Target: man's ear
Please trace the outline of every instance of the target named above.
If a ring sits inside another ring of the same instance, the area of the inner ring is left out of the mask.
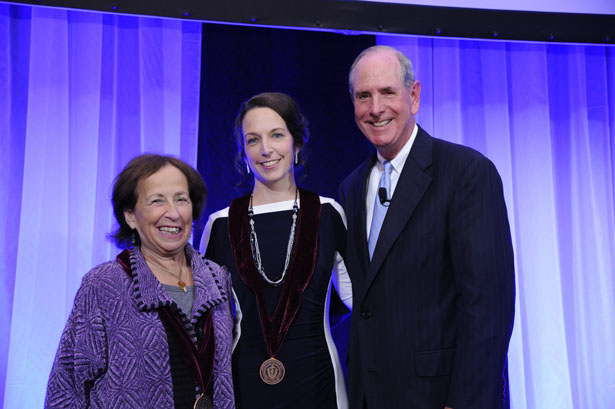
[[[421,84],[417,79],[412,85],[410,92],[410,94],[412,101],[411,109],[412,115],[416,115],[418,113],[420,104],[420,100]]]

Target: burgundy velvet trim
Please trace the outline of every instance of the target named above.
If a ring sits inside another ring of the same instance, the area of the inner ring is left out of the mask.
[[[181,355],[187,367],[193,378],[198,384],[202,393],[206,393],[213,373],[214,355],[214,350],[212,316],[212,311],[210,308],[203,317],[203,338],[200,347],[197,348],[187,332],[178,315],[165,307],[158,310],[161,318],[172,328],[178,342]]]
[[[303,294],[313,275],[316,263],[318,248],[318,232],[321,209],[321,204],[317,194],[299,188],[300,196],[300,204],[294,246],[286,279],[283,285],[279,300],[272,318],[268,313],[265,304],[262,288],[264,282],[257,269],[253,258],[250,240],[250,232],[248,216],[248,210],[250,195],[233,200],[229,209],[228,225],[229,229],[229,237],[233,253],[234,261],[243,281],[255,293],[262,330],[269,355],[273,357],[278,353],[301,304]]]
[[[210,308],[203,317],[199,321],[203,323],[203,334],[200,347],[195,345],[182,322],[179,315],[168,307],[163,307],[158,309],[160,318],[173,330],[182,357],[190,373],[201,389],[201,393],[205,394],[213,376],[214,359],[215,351],[215,339],[212,316],[212,311]],[[132,278],[132,271],[130,267],[130,250],[126,249],[118,255],[116,259],[128,275]]]

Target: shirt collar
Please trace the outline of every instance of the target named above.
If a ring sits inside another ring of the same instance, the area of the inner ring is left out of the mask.
[[[418,126],[415,121],[411,135],[398,154],[390,161],[392,165],[394,171],[400,174],[406,161],[417,134],[418,134]],[[383,167],[383,162],[387,160],[382,157],[378,151],[377,156],[380,167]]]

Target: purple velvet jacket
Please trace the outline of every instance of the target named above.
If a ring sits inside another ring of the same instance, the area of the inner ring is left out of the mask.
[[[49,380],[45,404],[45,408],[174,408],[174,403],[166,333],[156,308],[175,303],[152,273],[138,249],[133,249],[131,260],[133,279],[128,276],[117,261],[107,262],[96,267],[85,275],[76,296],[73,308],[61,338]],[[230,283],[228,271],[203,257],[188,244],[185,249],[192,265],[195,296],[191,320],[193,326],[203,313],[212,308],[215,342],[215,362],[213,378],[214,408],[235,408],[231,370],[231,356],[233,319],[229,301]]]

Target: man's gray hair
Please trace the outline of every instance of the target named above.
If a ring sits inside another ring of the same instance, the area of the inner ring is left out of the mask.
[[[393,47],[381,45],[376,45],[363,50],[356,58],[351,66],[348,78],[350,95],[354,98],[353,79],[355,68],[359,61],[367,54],[380,51],[390,51],[394,53],[399,61],[402,73],[402,81],[407,89],[410,89],[415,80],[415,77],[412,63],[403,53]]]

